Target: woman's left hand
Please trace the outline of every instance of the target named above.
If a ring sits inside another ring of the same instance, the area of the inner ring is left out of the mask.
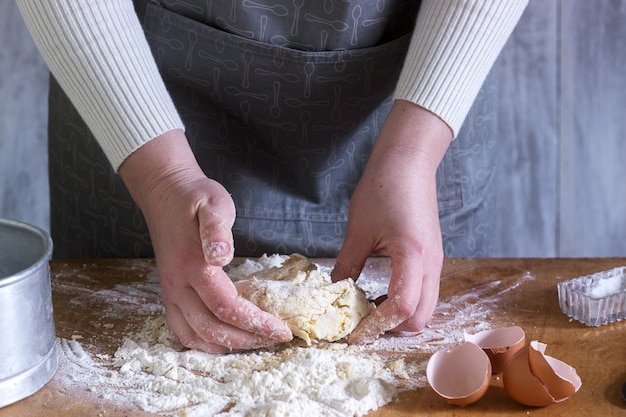
[[[431,318],[438,299],[440,275],[443,261],[443,251],[437,204],[436,181],[436,170],[452,138],[451,130],[439,117],[412,103],[397,99],[382,129],[364,173],[351,199],[347,233],[332,274],[334,280],[358,277],[367,258],[372,254],[390,256],[392,272],[387,299],[362,321],[349,337],[349,343],[361,343],[370,341],[387,331],[420,331]]]

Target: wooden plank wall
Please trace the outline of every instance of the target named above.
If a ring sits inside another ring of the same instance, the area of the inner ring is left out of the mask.
[[[560,251],[569,256],[626,256],[626,171],[624,164],[626,157],[626,1],[563,1],[561,21],[560,84],[561,95],[560,120],[560,162]]]
[[[49,213],[47,171],[47,152],[46,145],[48,72],[25,27],[13,0],[0,0],[0,80],[0,216],[25,221],[43,228],[49,230]]]
[[[557,1],[531,0],[529,6],[499,58],[500,82],[499,138],[501,142],[500,174],[498,185],[498,209],[496,215],[495,256],[557,256],[568,257],[591,256],[626,256],[626,178],[623,162],[626,150],[626,0],[565,0]]]
[[[626,179],[622,162],[626,151],[626,0],[530,0],[529,6],[499,59],[499,137],[501,154],[497,188],[498,194],[493,257],[529,257],[626,256]],[[21,21],[14,2],[0,0],[0,109],[0,216],[20,219],[49,229],[45,144],[47,73]]]
[[[496,210],[494,256],[499,257],[523,256],[538,257],[558,256],[558,215],[559,211],[558,190],[558,144],[559,140],[558,123],[558,41],[559,1],[531,0],[520,21],[504,48],[497,62],[499,77],[499,102],[498,127],[500,152]]]

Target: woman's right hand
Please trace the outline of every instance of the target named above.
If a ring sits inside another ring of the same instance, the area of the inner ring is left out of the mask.
[[[234,249],[231,229],[235,219],[235,208],[231,197],[221,184],[206,177],[197,164],[182,130],[168,132],[149,142],[133,153],[120,167],[120,174],[143,213],[151,235],[160,280],[163,302],[166,309],[168,326],[173,335],[185,346],[213,353],[260,348],[292,340],[292,333],[285,323],[239,296],[234,285],[222,268],[232,260]]]

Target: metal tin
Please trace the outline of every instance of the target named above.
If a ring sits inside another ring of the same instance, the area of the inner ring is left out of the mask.
[[[53,312],[49,265],[52,252],[52,240],[46,232],[34,226],[11,220],[0,218],[0,407],[16,402],[35,393],[49,381],[56,371],[58,362]]]

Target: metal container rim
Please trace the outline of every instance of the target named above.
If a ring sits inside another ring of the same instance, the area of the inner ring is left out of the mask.
[[[37,259],[36,261],[26,268],[5,277],[0,277],[0,288],[10,285],[27,278],[31,277],[33,273],[41,269],[46,266],[52,256],[53,246],[53,242],[51,237],[47,232],[40,228],[31,224],[24,222],[0,217],[0,227],[7,226],[27,232],[41,239],[43,243],[44,251]]]

